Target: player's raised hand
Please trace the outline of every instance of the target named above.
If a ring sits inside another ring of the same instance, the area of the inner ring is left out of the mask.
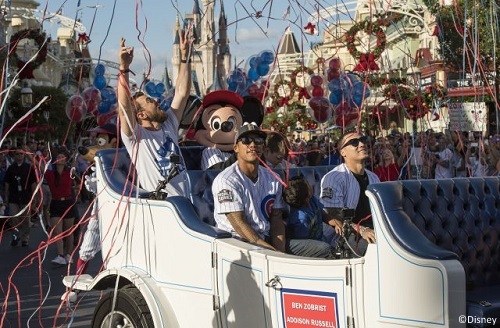
[[[119,56],[120,70],[128,69],[133,60],[134,52],[134,48],[129,46],[125,46],[125,40],[122,36],[120,43]]]

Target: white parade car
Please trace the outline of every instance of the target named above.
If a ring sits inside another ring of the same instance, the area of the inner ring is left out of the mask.
[[[68,287],[80,290],[110,290],[96,306],[93,321],[93,327],[311,327],[368,328],[384,327],[465,327],[461,316],[466,314],[464,269],[459,260],[446,253],[440,257],[420,255],[401,243],[383,214],[384,209],[375,191],[368,191],[378,243],[369,245],[365,257],[329,260],[298,257],[269,250],[232,238],[230,234],[202,221],[192,199],[172,196],[166,200],[152,200],[128,181],[125,168],[129,167],[125,150],[104,150],[95,158],[98,188],[98,211],[102,244],[102,256],[105,269],[94,277],[87,275],[65,277],[64,282]],[[209,190],[210,171],[190,174],[192,184],[205,184],[205,192]],[[426,245],[429,252],[435,251],[430,245]]]

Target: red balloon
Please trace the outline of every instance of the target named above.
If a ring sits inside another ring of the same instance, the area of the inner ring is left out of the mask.
[[[321,76],[317,75],[313,75],[311,78],[311,85],[316,86],[321,86],[323,83],[323,78]]]
[[[330,118],[332,113],[330,103],[327,98],[323,97],[312,97],[309,102],[309,106],[311,107],[310,114],[315,121],[319,123],[323,123],[326,122]]]
[[[100,90],[92,86],[87,88],[81,93],[81,94],[87,106],[87,112],[95,116],[96,116],[98,112],[97,108],[100,103],[102,99]]]
[[[315,97],[323,97],[324,95],[324,91],[321,87],[317,86],[315,86],[313,87],[312,96]]]
[[[247,91],[249,95],[257,98],[257,95],[259,91],[259,86],[255,83],[254,83],[249,86],[248,85]]]
[[[336,70],[328,69],[327,77],[328,81],[332,81],[334,79],[340,78],[340,71]]]
[[[84,116],[87,111],[87,106],[84,101],[83,97],[82,97],[78,95],[73,95],[75,96],[70,97],[66,105],[66,114],[70,121],[74,122],[78,122],[82,120]]]
[[[97,117],[97,122],[98,126],[102,126],[108,123],[116,122],[117,113],[115,111],[114,113],[110,111],[109,113],[103,114],[99,114]]]
[[[347,102],[344,102],[336,106],[334,111],[336,116],[336,125],[340,126],[345,128],[347,126],[355,121],[358,117],[359,116],[357,111],[352,109]]]
[[[341,63],[339,58],[334,58],[329,61],[329,68],[333,70],[339,70],[341,66]]]

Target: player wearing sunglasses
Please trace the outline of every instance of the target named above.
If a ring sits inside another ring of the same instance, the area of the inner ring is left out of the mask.
[[[238,160],[219,174],[215,179],[212,186],[212,190],[214,198],[214,217],[218,227],[231,233],[236,237],[258,245],[283,252],[285,251],[285,230],[282,215],[283,202],[281,185],[271,173],[259,164],[263,152],[266,133],[262,131],[253,123],[246,123],[237,132],[233,149]]]
[[[360,254],[364,254],[368,243],[375,243],[375,236],[368,198],[365,194],[366,188],[368,184],[380,182],[378,177],[372,172],[365,168],[365,162],[369,155],[367,148],[368,141],[366,137],[358,133],[347,133],[340,139],[339,146],[340,155],[344,158],[344,163],[334,168],[323,177],[321,181],[321,188],[320,199],[326,210],[329,215],[341,221],[350,218],[353,222],[352,226],[356,233],[350,238],[349,243]],[[342,217],[341,213],[353,213],[346,216]]]

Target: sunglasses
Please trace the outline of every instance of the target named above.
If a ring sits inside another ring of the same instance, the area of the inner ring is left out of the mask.
[[[238,138],[237,142],[238,141],[240,141],[245,145],[250,145],[253,141],[255,145],[263,145],[265,140],[261,137],[255,137],[243,136],[245,137]]]
[[[354,147],[358,147],[360,142],[364,144],[365,146],[367,143],[367,138],[368,137],[364,136],[363,137],[351,139],[344,144],[341,148],[342,149],[350,145],[351,145]]]

